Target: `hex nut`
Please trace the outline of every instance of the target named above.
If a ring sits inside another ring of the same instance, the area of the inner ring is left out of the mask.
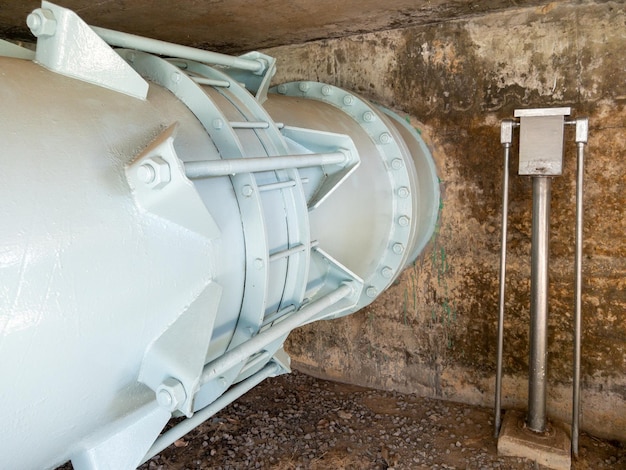
[[[185,402],[187,396],[183,384],[179,381],[171,377],[169,377],[160,384],[155,391],[157,401],[160,406],[171,412],[175,410]]]
[[[27,24],[33,35],[37,37],[46,36],[52,36],[56,33],[57,23],[54,15],[51,10],[39,8],[31,12],[27,17]]]
[[[152,189],[161,189],[167,185],[171,180],[171,169],[169,164],[161,157],[156,156],[145,159],[138,168],[138,178],[140,178],[143,184]],[[149,169],[150,167],[153,171],[153,177],[149,178],[142,178],[142,177],[152,173]]]

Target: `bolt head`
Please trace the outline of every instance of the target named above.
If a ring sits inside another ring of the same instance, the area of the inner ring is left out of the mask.
[[[397,170],[401,169],[403,167],[403,163],[401,159],[400,158],[396,158],[391,161],[391,165],[392,169]]]
[[[365,111],[367,112],[363,113],[362,118],[364,122],[370,122],[374,121],[375,117],[373,113],[370,111]]]
[[[393,270],[391,267],[387,266],[386,266],[382,268],[381,273],[384,278],[389,279],[393,276]]]
[[[377,297],[376,296],[378,292],[376,288],[372,286],[371,286],[366,289],[366,295],[371,298]]]
[[[351,95],[346,95],[345,97],[344,95],[343,101],[344,105],[349,106],[353,105],[355,100],[353,96]]]
[[[407,198],[410,194],[410,190],[406,187],[403,186],[403,187],[398,188],[397,193],[400,198]]]
[[[29,14],[27,18],[27,24],[34,36],[41,37],[51,36],[55,34],[57,26],[56,20],[52,11],[47,9],[38,8]]]
[[[407,227],[409,225],[410,221],[409,217],[407,216],[400,216],[398,219],[398,224],[403,227]]]
[[[279,94],[286,94],[288,90],[288,89],[287,85],[283,84],[282,84],[278,86],[277,90]]]
[[[310,87],[310,84],[307,82],[300,82],[298,87],[300,91],[305,93],[309,91]]]
[[[168,390],[163,390],[163,389],[158,391],[156,395],[159,406],[169,409],[172,405],[174,399]]]
[[[157,403],[162,407],[171,412],[175,410],[185,402],[187,396],[183,384],[179,381],[171,377],[168,377],[159,385],[155,391]]]
[[[401,254],[404,252],[404,245],[401,243],[395,243],[392,247],[392,251],[396,254],[400,255]]]
[[[241,194],[245,197],[251,197],[254,192],[254,190],[251,185],[244,185],[241,190]]]
[[[145,184],[149,184],[153,182],[156,176],[156,173],[154,167],[148,164],[141,164],[137,169],[137,176],[140,181]]]
[[[171,169],[169,165],[162,157],[156,156],[145,159],[138,168],[136,174],[139,181],[148,187],[155,190],[164,188],[171,180]]]
[[[379,139],[380,143],[385,144],[387,144],[391,142],[392,140],[392,138],[390,134],[386,132],[385,132],[381,134],[380,133]]]
[[[322,95],[327,96],[331,95],[333,92],[333,88],[327,85],[324,85],[321,90]]]

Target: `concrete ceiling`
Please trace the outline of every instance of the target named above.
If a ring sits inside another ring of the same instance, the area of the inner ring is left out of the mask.
[[[223,52],[233,53],[307,41],[444,21],[497,10],[547,3],[545,0],[277,0],[185,0],[181,1],[163,0],[63,0],[60,4],[75,11],[90,24],[182,44]],[[28,41],[33,39],[25,24],[26,15],[41,4],[36,0],[0,0],[0,38]]]

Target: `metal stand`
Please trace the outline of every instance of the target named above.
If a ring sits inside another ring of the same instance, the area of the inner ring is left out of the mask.
[[[571,452],[577,456],[580,409],[581,294],[582,286],[582,242],[584,151],[588,135],[588,118],[565,121],[564,117],[570,114],[570,108],[543,109],[515,110],[515,117],[519,119],[519,124],[513,120],[504,120],[501,125],[501,141],[504,151],[502,224],[502,238],[500,271],[497,360],[495,400],[494,436],[498,437],[502,423],[501,408],[504,309],[505,301],[507,225],[508,209],[508,171],[513,129],[520,126],[520,143],[519,174],[533,177],[533,201],[532,224],[530,322],[530,346],[528,412],[526,419],[526,428],[535,433],[545,433],[547,429],[546,396],[547,383],[547,340],[549,305],[549,281],[548,277],[549,259],[549,238],[551,177],[562,175],[563,139],[564,124],[575,124],[578,159],[577,168],[575,290],[573,398]]]

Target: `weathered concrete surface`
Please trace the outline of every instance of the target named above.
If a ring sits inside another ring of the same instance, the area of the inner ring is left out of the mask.
[[[546,4],[548,0],[396,0],[389,2],[374,0],[274,0],[123,0],[54,0],[59,4],[75,11],[90,24],[187,45],[235,53],[263,47],[296,43],[418,24],[426,24],[524,5]],[[26,15],[41,5],[41,0],[0,0],[0,37],[29,41],[33,39],[25,23]]]
[[[578,2],[574,4],[559,3],[486,15],[481,17],[268,50],[280,62],[275,83],[305,79],[323,81],[354,90],[382,104],[408,114],[432,148],[440,175],[443,199],[438,230],[422,257],[372,306],[346,319],[310,325],[292,334],[288,346],[296,367],[314,374],[365,385],[487,405],[493,404],[495,361],[501,194],[500,119],[512,117],[515,108],[530,107],[572,106],[576,116],[589,116],[591,128],[586,171],[583,324],[583,428],[602,436],[626,440],[626,195],[626,15],[623,2]],[[554,179],[552,200],[551,291],[548,410],[553,416],[569,422],[571,388],[575,187],[575,150],[572,130],[568,128],[564,176]],[[518,177],[513,157],[510,198],[508,286],[506,308],[504,405],[525,408],[527,392],[531,179]]]

